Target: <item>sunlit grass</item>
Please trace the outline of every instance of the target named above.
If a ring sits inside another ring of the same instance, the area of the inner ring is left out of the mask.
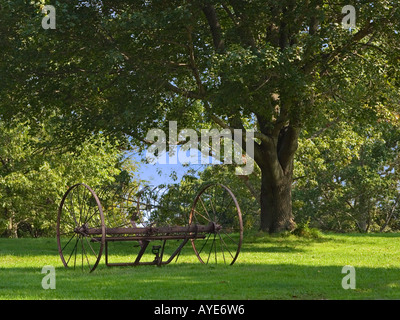
[[[370,235],[348,234],[325,234],[321,239],[306,239],[293,236],[286,237],[261,234],[247,234],[237,262],[232,266],[217,264],[201,265],[188,242],[177,262],[161,267],[151,266],[129,267],[106,267],[103,257],[97,269],[92,273],[83,272],[79,269],[69,270],[64,268],[59,257],[55,239],[0,239],[0,299],[400,299],[400,234],[377,234]],[[131,262],[135,260],[134,242],[110,244],[110,262]],[[41,272],[44,265],[53,265],[56,270],[56,290],[44,290],[40,284],[44,276]],[[341,272],[344,265],[352,265],[356,271],[356,290],[344,290],[340,284],[344,276]],[[154,258],[149,245],[149,253],[144,259],[150,261]],[[176,243],[172,240],[168,244],[168,249],[173,250]]]

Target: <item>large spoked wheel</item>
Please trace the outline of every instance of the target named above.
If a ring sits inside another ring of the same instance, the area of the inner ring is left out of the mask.
[[[58,213],[57,224],[57,240],[59,253],[62,261],[65,267],[70,267],[74,269],[79,268],[83,271],[94,271],[100,260],[104,248],[106,232],[102,207],[98,198],[94,191],[88,186],[81,183],[73,186],[66,192],[60,204]]]
[[[213,224],[213,231],[208,233],[204,239],[197,238],[191,240],[193,249],[200,262],[207,264],[210,263],[220,263],[230,265],[234,264],[238,257],[241,247],[243,239],[243,225],[241,211],[237,201],[231,190],[225,186],[220,184],[212,184],[204,187],[195,198],[190,214],[189,220],[189,224],[208,225]]]

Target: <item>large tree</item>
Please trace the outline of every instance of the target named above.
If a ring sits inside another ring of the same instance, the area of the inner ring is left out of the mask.
[[[40,118],[55,110],[59,118],[61,139],[78,139],[88,133],[100,130],[111,135],[127,135],[140,144],[151,127],[166,128],[168,120],[178,120],[178,128],[201,128],[212,123],[224,129],[255,129],[254,158],[261,171],[261,229],[275,232],[294,227],[291,199],[294,158],[301,129],[317,132],[339,118],[351,117],[361,121],[374,121],[385,112],[391,112],[398,101],[398,79],[399,37],[397,1],[383,0],[378,2],[352,1],[356,11],[356,27],[349,30],[342,27],[342,9],[349,2],[320,0],[228,0],[218,1],[196,0],[189,1],[175,0],[101,1],[89,0],[56,2],[56,29],[43,29],[41,25],[43,1],[29,5],[22,1],[0,1],[0,40],[2,44],[0,74],[3,81],[0,96],[2,101],[1,112],[4,118],[15,116]]]

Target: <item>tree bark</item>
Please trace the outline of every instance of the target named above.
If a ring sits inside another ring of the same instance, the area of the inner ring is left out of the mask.
[[[370,218],[369,201],[368,196],[364,193],[362,193],[359,198],[358,207],[357,205],[358,212],[357,225],[361,233],[365,233],[368,232]]]
[[[260,228],[262,231],[266,231],[270,233],[275,233],[287,230],[293,230],[295,226],[294,218],[292,210],[292,185],[293,179],[294,157],[295,151],[297,150],[299,130],[291,127],[286,127],[281,130],[280,135],[276,139],[272,139],[272,143],[261,143],[259,147],[261,151],[256,154],[256,160],[261,170],[261,188],[260,201],[261,205]]]
[[[14,222],[14,214],[12,211],[10,217],[9,215],[8,233],[9,237],[14,238],[18,238],[18,234],[17,229],[18,231],[18,227],[17,223]],[[6,211],[8,211],[7,209],[6,207]]]
[[[261,230],[273,233],[294,229],[295,225],[292,209],[292,172],[289,172],[278,181],[274,181],[269,174],[262,173],[262,179],[260,200],[261,202],[261,209],[260,226]]]

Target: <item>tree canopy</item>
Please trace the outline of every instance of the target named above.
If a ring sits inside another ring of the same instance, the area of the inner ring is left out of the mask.
[[[399,28],[400,14],[397,1],[386,0],[372,3],[364,0],[351,1],[356,10],[356,26],[350,30],[342,27],[342,8],[349,3],[320,0],[266,0],[182,1],[174,0],[112,1],[102,0],[56,2],[57,16],[56,29],[45,29],[41,27],[43,1],[18,1],[2,1],[0,7],[0,41],[2,45],[0,56],[0,77],[4,79],[0,92],[0,112],[2,119],[18,118],[39,120],[55,114],[58,126],[54,133],[63,141],[82,139],[89,134],[100,131],[109,136],[130,136],[136,144],[142,143],[148,130],[155,127],[166,128],[169,120],[178,120],[178,128],[192,128],[198,130],[206,125],[231,129],[255,129],[254,158],[261,172],[260,204],[261,208],[260,229],[274,232],[293,228],[292,195],[294,159],[303,129],[314,135],[336,121],[347,119],[360,124],[374,123],[380,119],[392,119],[399,110]]]

